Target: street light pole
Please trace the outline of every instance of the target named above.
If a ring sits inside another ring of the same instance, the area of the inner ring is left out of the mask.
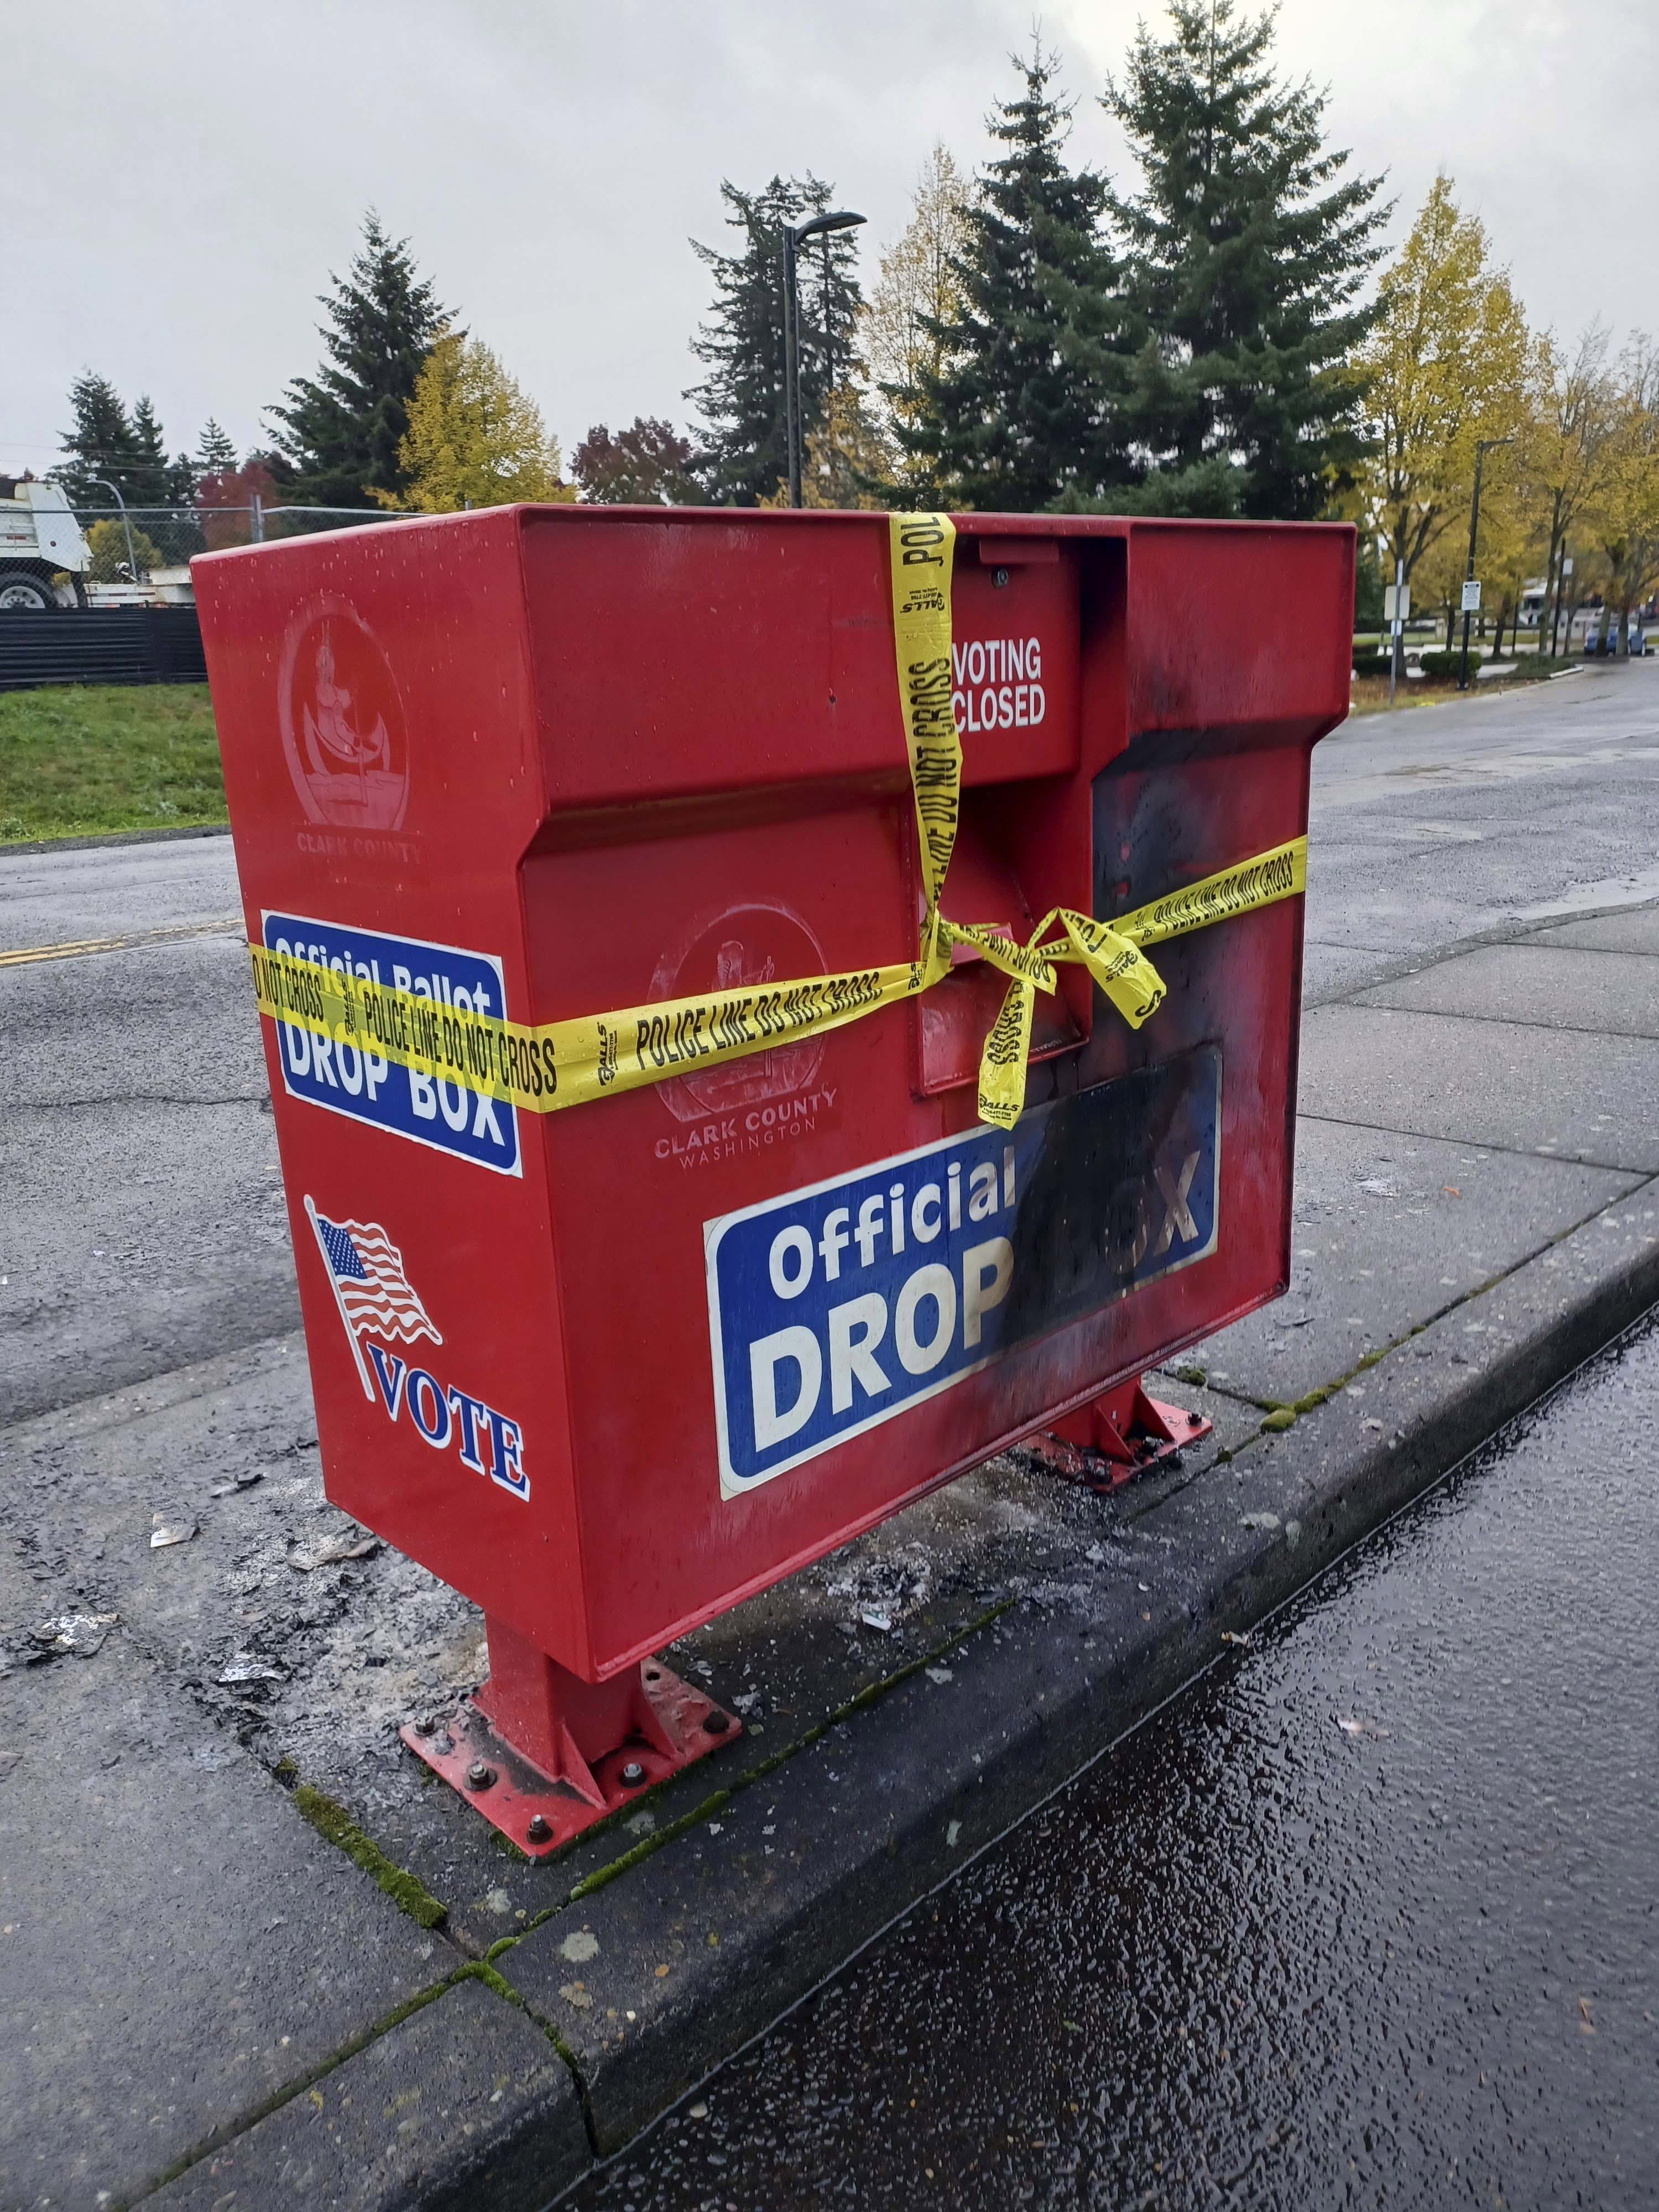
[[[1475,574],[1479,514],[1484,458],[1486,451],[1505,447],[1514,442],[1513,435],[1503,438],[1477,441],[1475,470],[1473,490],[1470,532],[1466,581],[1473,581]],[[1464,597],[1462,658],[1458,688],[1462,690],[1468,690],[1468,656],[1471,611],[1466,591]]]
[[[798,509],[802,506],[801,469],[803,435],[799,360],[799,318],[797,270],[799,246],[813,236],[825,236],[827,357],[832,319],[829,293],[830,259],[827,234],[860,226],[867,220],[861,214],[841,210],[823,213],[799,226],[785,226],[781,237],[784,289],[786,431],[790,507]]]
[[[114,499],[120,514],[127,550],[130,581],[137,586],[138,580],[134,541],[124,498],[117,486],[106,479],[84,479],[89,486],[108,489]]]
[[[789,503],[792,508],[800,508],[802,502],[799,432],[799,343],[797,326],[798,301],[796,259],[798,238],[795,229],[786,225],[783,234],[786,437]]]

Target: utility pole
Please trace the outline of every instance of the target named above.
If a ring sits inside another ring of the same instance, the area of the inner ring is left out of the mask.
[[[1474,585],[1480,503],[1485,453],[1514,443],[1513,435],[1503,438],[1477,441],[1466,583],[1462,597],[1462,635],[1459,690],[1468,690],[1468,654],[1471,613],[1479,594],[1478,584],[1472,593],[1469,586]]]
[[[826,297],[825,307],[827,360],[832,372],[833,362],[828,351],[833,320],[829,282],[830,267],[828,234],[863,225],[866,219],[863,215],[842,210],[820,215],[799,226],[785,226],[782,234],[785,325],[786,434],[790,507],[798,509],[802,506],[801,470],[803,436],[799,362],[799,319],[797,265],[799,247],[812,236],[825,236]]]

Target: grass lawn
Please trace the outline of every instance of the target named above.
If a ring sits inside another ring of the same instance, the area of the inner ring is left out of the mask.
[[[1395,711],[1439,702],[1458,696],[1455,684],[1421,678],[1401,681],[1396,687]],[[1350,719],[1389,710],[1388,678],[1359,677],[1352,679]]]
[[[206,684],[52,687],[0,695],[0,843],[62,836],[224,823],[228,818],[213,714]]]

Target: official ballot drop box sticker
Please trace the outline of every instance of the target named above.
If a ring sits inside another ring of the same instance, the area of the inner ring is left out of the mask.
[[[381,1054],[313,1034],[297,1024],[278,1024],[278,1061],[288,1095],[506,1174],[520,1173],[517,1110],[510,1103],[453,1080],[392,1063]],[[262,915],[262,944],[269,950],[309,958],[322,966],[374,980],[442,1006],[500,1016],[506,1009],[501,961],[455,948],[323,922],[313,918],[266,913]]]
[[[724,1492],[731,1498],[794,1468],[959,1382],[1012,1347],[1212,1252],[1217,1237],[1221,1090],[1220,1055],[1206,1049],[1033,1109],[1009,1133],[983,1128],[752,1206],[707,1224],[709,1311]]]
[[[297,1022],[262,1021],[329,1497],[578,1674],[601,1680],[997,1450],[1279,1294],[1287,1281],[1303,901],[1287,896],[1153,947],[1164,1001],[1134,1029],[1075,966],[1036,999],[1024,1109],[1010,1130],[980,1122],[975,1085],[1009,978],[967,945],[927,991],[838,1028],[559,1111],[410,1066]],[[194,567],[250,945],[398,993],[436,1022],[535,1025],[914,960],[925,902],[897,665],[886,516],[557,507],[420,518],[199,557]],[[963,758],[944,912],[1022,944],[1052,908],[1109,922],[1305,835],[1310,747],[1347,711],[1354,541],[1347,527],[974,515],[957,520],[948,680]]]

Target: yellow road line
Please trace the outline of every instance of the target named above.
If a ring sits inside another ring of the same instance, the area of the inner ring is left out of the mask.
[[[165,926],[97,939],[68,941],[36,947],[0,951],[0,968],[106,953],[153,944],[216,935],[242,936],[244,925],[239,915],[209,922]]]

